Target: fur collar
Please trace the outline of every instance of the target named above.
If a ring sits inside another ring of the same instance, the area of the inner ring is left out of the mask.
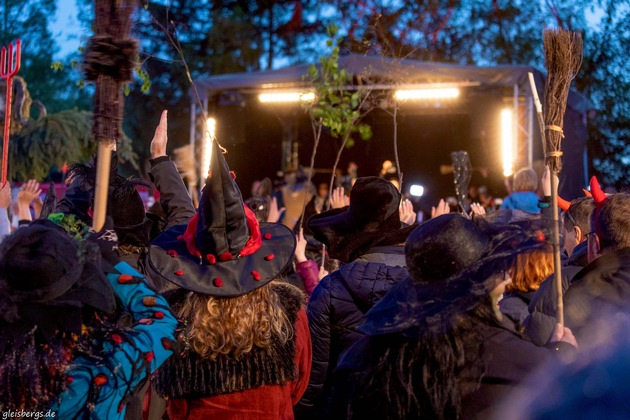
[[[156,391],[162,396],[174,399],[196,399],[251,389],[264,385],[281,385],[297,379],[297,370],[294,362],[295,348],[295,336],[283,345],[275,338],[271,346],[265,349],[255,347],[251,352],[243,356],[239,360],[223,355],[213,361],[201,358],[196,352],[190,350],[180,356],[176,355],[170,357],[158,371],[153,380]],[[294,325],[297,318],[297,313],[305,303],[304,294],[297,288],[287,283],[279,282],[272,285],[273,291],[279,295],[290,322]]]

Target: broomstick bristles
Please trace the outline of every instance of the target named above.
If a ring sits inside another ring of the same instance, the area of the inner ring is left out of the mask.
[[[564,136],[562,130],[563,122],[571,81],[577,74],[582,62],[582,53],[583,47],[581,33],[560,29],[546,29],[543,36],[545,55],[545,63],[548,75],[545,88],[544,109],[546,155],[545,159],[551,170],[558,173],[561,169],[561,141]]]

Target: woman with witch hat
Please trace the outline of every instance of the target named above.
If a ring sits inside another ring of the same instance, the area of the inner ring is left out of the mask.
[[[396,284],[408,276],[404,254],[404,243],[415,226],[408,226],[400,221],[401,194],[391,182],[375,176],[357,178],[350,192],[349,205],[314,215],[308,221],[308,226],[315,239],[325,244],[329,256],[343,263],[339,269],[332,272],[321,280],[311,295],[308,307],[309,327],[312,333],[313,367],[308,387],[296,410],[297,416],[302,419],[328,418],[331,396],[331,375],[338,362],[340,354],[364,335],[357,328],[364,314]]]
[[[177,321],[164,299],[149,288],[140,274],[119,259],[115,252],[117,240],[113,227],[104,228],[102,232],[88,236],[88,227],[72,218],[61,220],[66,230],[49,220],[37,220],[8,236],[0,245],[0,411],[12,417],[122,419],[127,411],[127,404],[133,393],[165,359],[171,355]],[[124,321],[120,315],[121,310],[126,316]]]
[[[503,224],[497,220],[493,224],[481,218],[476,223],[459,214],[451,213],[430,220],[418,226],[408,238],[405,251],[410,278],[398,284],[366,314],[361,330],[369,334],[345,353],[338,365],[333,388],[335,418],[377,418],[384,419],[427,418],[444,419],[467,418],[487,418],[494,405],[553,353],[571,352],[577,344],[570,331],[557,324],[550,341],[552,349],[540,347],[522,339],[511,323],[502,318],[497,304],[510,279],[506,272],[517,254],[544,246],[541,236],[545,225],[536,227],[537,221]]]
[[[253,212],[243,204],[242,196],[215,140],[213,147],[210,169],[196,215],[187,224],[175,226],[159,235],[149,248],[149,269],[168,283],[167,298],[185,324],[184,339],[186,347],[180,358],[176,356],[158,372],[153,384],[158,394],[168,399],[167,413],[171,419],[195,418],[293,419],[293,406],[301,397],[307,384],[311,366],[311,345],[305,309],[305,296],[299,289],[287,283],[274,281],[292,260],[295,246],[295,235],[282,224],[258,222]]]

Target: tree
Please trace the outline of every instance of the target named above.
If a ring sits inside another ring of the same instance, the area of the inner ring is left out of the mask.
[[[337,33],[338,29],[334,24],[328,28],[329,39],[326,44],[331,50],[331,54],[320,58],[320,70],[314,64],[309,68],[308,77],[315,87],[315,101],[307,108],[314,128],[315,142],[309,175],[312,174],[314,158],[321,134],[322,127],[328,128],[332,137],[342,139],[342,143],[338,151],[336,159],[333,165],[331,178],[329,186],[329,196],[332,196],[335,175],[337,166],[344,148],[353,146],[354,141],[351,136],[357,132],[363,140],[368,140],[372,135],[371,127],[360,120],[371,110],[370,103],[372,89],[369,84],[362,84],[361,75],[356,76],[357,89],[349,92],[346,87],[352,83],[354,76],[344,69],[340,69],[338,63],[340,47],[339,46],[340,40]]]
[[[19,38],[22,42],[22,63],[19,74],[27,81],[32,98],[44,104],[48,112],[55,112],[77,106],[77,101],[80,97],[77,91],[71,72],[54,71],[51,67],[54,61],[53,55],[60,49],[49,29],[49,20],[56,12],[56,0],[2,0],[0,4],[0,42],[5,46]]]
[[[581,73],[575,82],[577,88],[585,94],[594,104],[597,111],[594,118],[589,119],[589,154],[594,172],[598,174],[599,181],[607,186],[614,186],[618,189],[627,188],[630,175],[630,99],[627,93],[630,88],[630,66],[627,59],[627,52],[630,47],[628,35],[630,31],[630,9],[628,1],[624,4],[611,0],[602,2],[602,19],[595,31],[585,33],[585,57]]]
[[[134,141],[134,148],[144,161],[149,156],[148,141],[153,135],[153,121],[157,122],[162,109],[169,109],[169,130],[178,134],[170,143],[174,148],[188,142],[188,134],[191,84],[185,71],[181,56],[185,57],[192,79],[206,75],[232,72],[255,71],[274,64],[275,60],[290,56],[296,56],[301,47],[299,40],[304,39],[313,28],[309,20],[301,18],[302,10],[309,10],[316,3],[312,0],[304,2],[288,1],[236,1],[232,0],[214,1],[203,0],[199,1],[177,0],[164,4],[160,2],[147,2],[137,15],[134,34],[141,42],[140,60],[151,82],[151,92],[149,96],[144,94],[139,83],[132,84],[126,101],[125,118],[125,130]]]
[[[134,35],[142,41],[141,59],[152,83],[151,95],[147,96],[141,92],[142,79],[131,85],[126,107],[125,130],[136,141],[134,147],[141,155],[148,156],[146,146],[162,109],[169,108],[171,130],[178,134],[173,143],[174,147],[188,141],[190,81],[182,70],[182,63],[165,31],[176,36],[193,78],[228,72],[254,71],[301,62],[312,62],[311,56],[320,56],[326,38],[324,29],[333,21],[339,25],[339,35],[344,37],[339,52],[351,51],[401,59],[408,58],[477,65],[522,64],[544,69],[542,35],[544,27],[561,27],[582,31],[585,42],[583,67],[572,86],[587,96],[600,111],[590,123],[591,137],[590,154],[594,159],[593,170],[602,174],[605,183],[612,184],[627,179],[628,157],[627,147],[629,104],[625,94],[628,84],[628,65],[625,59],[628,48],[628,0],[538,0],[475,0],[464,2],[449,0],[405,0],[398,2],[367,0],[352,2],[336,0],[244,0],[173,0],[168,2],[145,1],[146,8],[139,10]],[[597,27],[587,25],[586,13],[596,11],[604,17]],[[50,4],[52,0],[34,0],[28,3]],[[90,0],[77,0],[84,7],[89,7]]]
[[[544,68],[542,34],[545,27],[559,27],[582,32],[585,42],[583,67],[571,86],[593,102],[597,112],[589,121],[591,169],[605,184],[620,187],[630,179],[630,146],[627,140],[630,133],[630,100],[627,96],[630,70],[627,58],[630,18],[630,2],[610,0],[589,1],[585,0],[554,0],[536,1],[520,0],[455,2],[450,0],[408,0],[384,4],[375,0],[352,2],[330,0],[326,3],[335,7],[336,13],[333,18],[342,23],[341,32],[347,34],[343,47],[349,51],[395,57],[480,65],[521,64]],[[595,28],[587,23],[586,13],[602,15],[601,22]]]

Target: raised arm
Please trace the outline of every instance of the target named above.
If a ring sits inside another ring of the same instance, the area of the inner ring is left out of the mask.
[[[160,194],[160,203],[166,215],[166,224],[162,229],[167,229],[173,226],[184,223],[194,216],[195,210],[191,198],[175,165],[166,154],[166,149],[168,140],[167,129],[167,112],[166,110],[161,113],[160,122],[157,127],[150,146],[151,156],[150,162],[151,166],[149,173],[151,179]]]

